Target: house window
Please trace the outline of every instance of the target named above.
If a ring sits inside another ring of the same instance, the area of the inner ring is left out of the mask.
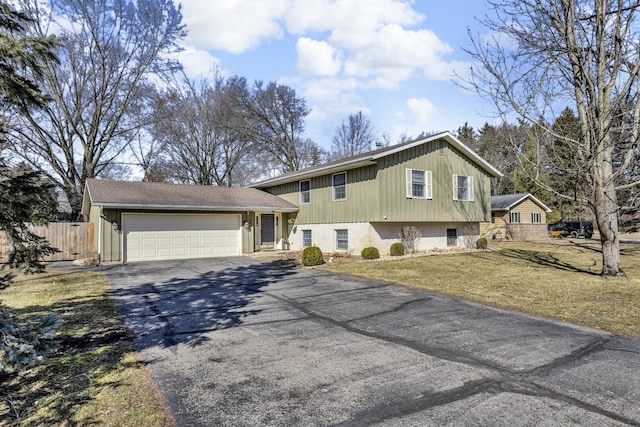
[[[303,247],[308,247],[312,246],[312,231],[310,230],[302,230],[303,238]]]
[[[416,169],[406,169],[407,198],[432,199],[432,175],[431,171],[420,170]]]
[[[348,250],[348,230],[344,229],[340,229],[342,230],[336,230],[336,249],[339,250]]]
[[[453,174],[453,199],[460,201],[473,201],[473,177],[461,175]]]
[[[304,181],[299,181],[300,204],[309,204],[310,202],[310,183],[309,179]]]
[[[542,218],[541,213],[537,212],[533,212],[532,214],[531,212],[531,222],[534,223],[540,223],[542,222]]]
[[[447,229],[447,245],[448,247],[457,246],[457,229]]]
[[[333,201],[342,200],[346,200],[347,197],[346,192],[346,171],[341,173],[335,174],[332,176],[333,182]]]
[[[510,223],[520,223],[520,212],[510,212],[509,217]]]

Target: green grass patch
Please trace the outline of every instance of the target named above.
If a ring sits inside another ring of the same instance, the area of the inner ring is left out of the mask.
[[[491,251],[486,251],[447,255],[427,256],[400,260],[373,262],[355,262],[321,267],[327,271],[386,281],[457,297],[494,306],[561,320],[624,335],[640,336],[640,245],[622,245],[622,263],[629,280],[611,280],[602,278],[599,274],[602,267],[600,245],[582,240],[563,240],[540,243],[524,242],[490,242]]]
[[[160,392],[149,379],[146,369],[133,344],[131,335],[117,314],[114,302],[108,293],[108,281],[103,275],[92,272],[70,272],[51,271],[40,275],[18,275],[13,285],[0,292],[0,301],[21,321],[26,322],[47,313],[55,313],[63,319],[62,329],[59,334],[60,344],[56,353],[42,364],[14,376],[0,377],[0,425],[30,426],[35,425],[71,426],[76,425],[135,426],[175,426],[174,422],[164,406]]]

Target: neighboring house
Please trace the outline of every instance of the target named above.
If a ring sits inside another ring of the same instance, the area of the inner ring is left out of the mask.
[[[539,200],[530,193],[517,193],[519,194],[491,196],[491,222],[481,224],[481,235],[489,239],[536,240],[547,238],[547,231],[546,216],[551,210]]]
[[[398,241],[399,231],[406,226],[415,226],[422,235],[417,249],[441,248],[449,246],[472,246],[480,234],[480,223],[491,221],[491,178],[503,176],[500,172],[448,132],[428,137],[289,173],[250,186],[269,192],[299,207],[299,212],[287,214],[287,220],[296,220],[288,228],[288,242],[291,248],[297,250],[313,245],[325,252],[345,251],[358,254],[364,247],[375,246],[383,253],[388,253],[391,244]]]
[[[258,248],[282,248],[286,238],[285,216],[298,211],[298,207],[278,197],[254,188],[238,188],[143,182],[125,182],[88,179],[85,188],[82,213],[90,222],[94,223],[95,243],[101,262],[177,259],[237,255],[254,252]]]

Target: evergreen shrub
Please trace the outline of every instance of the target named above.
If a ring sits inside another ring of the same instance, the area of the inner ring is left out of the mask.
[[[403,256],[405,251],[404,245],[402,243],[396,242],[391,245],[390,250],[390,255],[393,256]]]
[[[380,257],[379,250],[375,247],[365,247],[361,252],[361,257],[364,259],[377,259]]]
[[[305,266],[314,266],[324,264],[324,260],[323,258],[322,251],[317,246],[311,246],[313,247],[308,247],[303,250],[302,259],[302,264]]]

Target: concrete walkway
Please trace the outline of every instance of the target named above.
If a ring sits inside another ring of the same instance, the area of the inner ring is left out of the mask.
[[[180,426],[311,426],[328,425],[359,426],[375,424],[386,426],[489,426],[640,425],[640,341],[502,310],[385,283],[296,268],[251,257],[118,265],[100,268],[108,275],[121,311],[137,337],[136,341],[154,379],[165,394],[167,404]]]

